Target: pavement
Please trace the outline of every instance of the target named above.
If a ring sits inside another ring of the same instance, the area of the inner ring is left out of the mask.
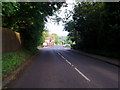
[[[120,67],[120,60],[113,58],[103,56],[94,54],[87,53],[82,51],[74,50],[70,49],[70,51],[81,54],[87,56],[94,58],[97,60],[99,60],[113,65]]]
[[[8,87],[8,88],[118,88],[119,85],[118,80],[118,73],[119,67],[115,66],[115,65],[104,62],[97,58],[91,57],[87,55],[78,53],[79,52],[68,49],[64,49],[63,47],[57,46],[55,47],[51,47],[40,49],[39,54],[35,57],[33,61],[24,71],[19,77],[19,78],[12,82],[11,83]],[[117,89],[113,89],[115,90]]]

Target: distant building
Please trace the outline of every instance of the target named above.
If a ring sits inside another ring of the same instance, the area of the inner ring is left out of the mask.
[[[45,43],[44,41],[43,46],[54,46],[55,44],[55,42],[54,37],[50,36],[45,38]]]

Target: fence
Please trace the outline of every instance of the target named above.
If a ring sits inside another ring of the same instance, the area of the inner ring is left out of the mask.
[[[2,53],[14,52],[15,51],[19,50],[21,46],[20,37],[19,33],[14,32],[11,30],[6,28],[2,28]]]

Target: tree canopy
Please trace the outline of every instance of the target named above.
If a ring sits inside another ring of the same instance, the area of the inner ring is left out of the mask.
[[[53,33],[52,32],[52,36],[53,36],[55,40],[55,44],[60,44],[59,36],[57,34]]]
[[[42,33],[44,30],[44,25],[47,20],[46,17],[49,16],[50,16],[62,6],[63,2],[58,2],[60,3],[56,2],[3,2],[2,5],[2,17],[3,27],[9,28],[20,33],[22,45],[23,47],[32,52],[36,51],[36,47],[40,44],[40,38],[42,37]]]
[[[86,48],[86,49],[90,48],[97,49],[104,49],[113,51],[117,51],[120,50],[120,45],[119,41],[120,37],[120,24],[119,26],[120,17],[119,12],[120,14],[120,7],[119,3],[115,2],[82,2],[77,4],[74,9],[73,20],[72,20],[65,24],[65,30],[69,32],[69,37],[70,35],[71,40],[76,42],[76,46],[74,46],[78,49],[82,49]]]

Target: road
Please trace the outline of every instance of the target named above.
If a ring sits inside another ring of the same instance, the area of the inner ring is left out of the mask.
[[[39,54],[35,57],[34,58],[33,62],[27,67],[17,80],[13,81],[11,85],[10,84],[10,88],[118,88],[118,67],[115,66],[90,57],[76,53],[69,49],[64,49],[63,47],[57,46],[55,47],[46,48],[40,49],[40,50]]]

